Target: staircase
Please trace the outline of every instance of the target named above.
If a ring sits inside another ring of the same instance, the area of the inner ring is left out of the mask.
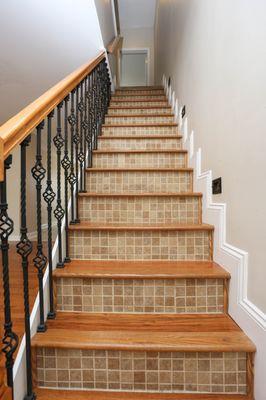
[[[54,272],[55,294],[57,313],[56,320],[49,320],[46,333],[37,333],[32,341],[35,386],[38,399],[142,400],[194,400],[236,400],[253,399],[253,356],[256,348],[228,314],[228,291],[230,276],[222,267],[213,262],[213,226],[202,223],[202,194],[193,192],[193,170],[188,167],[187,152],[182,149],[182,139],[178,134],[178,128],[162,87],[120,89],[113,95],[98,144],[98,149],[93,152],[93,167],[87,170],[87,192],[79,195],[80,222],[69,227],[70,263]]]

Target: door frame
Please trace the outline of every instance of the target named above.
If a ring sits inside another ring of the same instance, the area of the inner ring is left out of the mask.
[[[139,53],[148,55],[147,56],[147,61],[145,71],[145,77],[146,85],[144,86],[148,86],[149,85],[150,77],[150,49],[148,48],[122,48],[121,53],[120,69],[121,71],[121,82],[122,80],[122,73],[123,75],[122,66],[122,62],[123,54],[139,54]]]

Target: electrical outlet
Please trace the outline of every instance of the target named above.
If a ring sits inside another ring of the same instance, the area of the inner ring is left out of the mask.
[[[183,106],[181,114],[182,116],[183,119],[186,114],[186,106]]]
[[[212,186],[212,190],[213,194],[221,194],[222,192],[222,178],[220,177],[218,178],[214,180],[213,179]]]

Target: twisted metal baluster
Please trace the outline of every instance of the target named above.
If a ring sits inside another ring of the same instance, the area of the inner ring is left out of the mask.
[[[2,254],[3,281],[4,303],[4,335],[2,341],[3,345],[2,350],[6,358],[5,364],[7,372],[7,385],[13,389],[13,376],[14,354],[18,345],[18,336],[13,332],[12,325],[10,297],[9,272],[9,244],[8,240],[13,231],[13,222],[8,215],[7,210],[8,210],[7,195],[6,170],[10,168],[12,161],[12,157],[11,155],[4,161],[4,180],[0,184],[0,232],[1,244],[0,246]]]
[[[80,187],[79,192],[83,192],[84,191],[83,182],[83,176],[84,178],[83,170],[85,165],[84,164],[85,158],[83,146],[84,144],[84,107],[84,81],[82,81],[80,85],[80,100],[78,104],[78,110],[80,114],[80,145],[79,150],[78,159],[80,166]]]
[[[93,94],[93,101],[92,105],[93,111],[93,149],[97,149],[97,93],[96,88],[97,90],[96,79],[96,69],[94,69],[93,74],[93,86],[92,90]]]
[[[68,229],[69,225],[68,210],[68,175],[71,164],[68,153],[68,110],[69,94],[64,100],[64,153],[64,157],[62,160],[61,164],[64,170],[64,177],[65,183],[64,181],[65,213],[65,263],[69,263],[70,262],[69,251],[69,243],[68,239],[69,235]]]
[[[89,157],[89,148],[87,139],[89,130],[88,112],[89,94],[89,88],[88,81],[89,77],[87,76],[84,81],[85,85],[85,112],[83,124],[83,128],[84,132],[83,133],[84,147],[84,151],[85,157],[83,173],[84,173],[83,180],[83,191],[85,194],[86,190],[86,161]]]
[[[57,150],[57,205],[54,211],[54,215],[57,221],[58,245],[58,257],[57,268],[63,268],[64,266],[63,258],[62,253],[62,220],[64,216],[64,209],[62,208],[61,191],[61,150],[64,145],[64,140],[62,136],[61,119],[61,110],[63,106],[63,101],[57,107],[57,133],[53,140],[55,146]]]
[[[42,233],[42,219],[41,200],[42,180],[44,179],[46,171],[42,164],[41,143],[41,133],[44,126],[44,121],[37,126],[36,153],[36,161],[34,166],[31,171],[32,175],[36,182],[36,190],[37,212],[37,252],[35,257],[33,260],[35,268],[38,270],[39,290],[40,314],[40,322],[37,329],[38,332],[46,332],[46,326],[44,318],[44,309],[43,286],[43,274],[47,261],[47,257],[43,254]]]
[[[92,165],[92,159],[93,139],[94,119],[93,100],[93,73],[91,73],[89,77],[89,129],[87,137],[88,144],[89,148],[88,167],[91,167]]]
[[[26,365],[27,387],[27,394],[24,400],[34,400],[36,396],[33,391],[32,376],[31,353],[31,342],[30,319],[29,294],[28,269],[28,258],[32,251],[32,244],[28,237],[27,232],[26,203],[26,176],[27,178],[26,169],[26,149],[29,144],[31,140],[31,136],[28,136],[21,144],[21,170],[20,189],[21,193],[20,204],[20,213],[21,217],[20,232],[20,240],[16,247],[17,249],[17,253],[21,256],[22,260],[23,279],[24,299],[25,328],[26,354]]]
[[[75,202],[76,210],[76,214],[75,223],[79,223],[80,222],[79,215],[79,200],[78,202],[79,194],[79,181],[78,183],[79,175],[79,145],[80,141],[79,128],[79,112],[78,108],[79,104],[79,90],[80,86],[79,84],[76,88],[76,105],[75,110],[76,118],[75,129],[75,133],[73,139],[73,140],[75,144],[75,170],[76,180],[75,184],[76,184]]]
[[[53,282],[53,276],[52,253],[52,204],[56,196],[54,191],[52,187],[51,170],[51,148],[52,126],[52,119],[54,115],[54,110],[48,115],[47,124],[47,177],[46,188],[43,194],[44,201],[47,203],[47,209],[48,231],[48,254],[49,276],[49,291],[50,309],[48,313],[48,319],[54,319],[56,314],[54,307]]]
[[[68,121],[70,125],[70,139],[71,143],[70,144],[70,173],[68,177],[69,185],[70,183],[71,199],[71,219],[70,224],[75,224],[75,216],[74,191],[76,180],[77,179],[74,172],[74,136],[76,120],[74,104],[75,95],[75,91],[74,89],[71,93],[71,107],[70,114],[68,118]]]

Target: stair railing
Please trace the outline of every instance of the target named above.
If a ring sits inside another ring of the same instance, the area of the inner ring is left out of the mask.
[[[17,180],[12,185],[20,185],[20,240],[17,244],[17,252],[21,257],[23,276],[24,315],[25,323],[27,393],[24,399],[31,400],[36,398],[33,389],[31,361],[31,341],[28,270],[29,266],[29,256],[34,253],[33,263],[37,271],[39,290],[39,319],[38,332],[46,332],[46,318],[54,319],[56,314],[54,305],[52,272],[53,268],[52,252],[53,242],[53,217],[55,217],[58,243],[58,254],[57,267],[62,268],[70,261],[68,237],[68,225],[79,222],[78,196],[80,192],[86,192],[86,168],[91,167],[92,152],[97,146],[97,141],[109,104],[111,93],[111,83],[105,53],[103,51],[99,56],[72,73],[23,110],[0,127],[0,229],[4,298],[4,336],[2,340],[7,376],[7,385],[13,389],[13,369],[15,353],[19,344],[19,339],[13,329],[11,307],[9,246],[10,236],[14,229],[14,223],[8,211],[8,198],[7,185],[11,185],[8,173],[12,165],[12,152],[20,145],[20,169]],[[27,201],[27,191],[31,174],[35,187],[37,244],[35,249],[29,237],[27,215],[32,212]],[[49,271],[49,311],[47,317],[44,308],[43,275],[47,267]],[[36,130],[34,160],[29,170],[30,159],[28,149],[32,144],[31,137]],[[44,213],[47,220],[47,244],[44,248],[43,227]],[[52,167],[52,156],[56,152],[56,172]],[[61,234],[63,218],[65,218],[65,235]],[[70,200],[70,216],[68,214]]]

